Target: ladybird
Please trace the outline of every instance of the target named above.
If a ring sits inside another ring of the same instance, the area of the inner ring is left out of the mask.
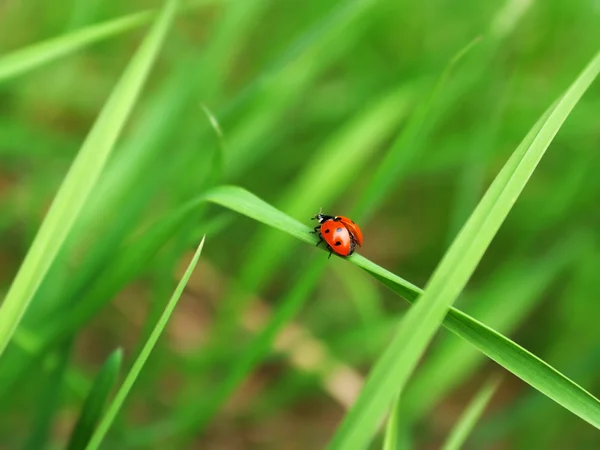
[[[358,226],[350,219],[346,217],[342,216],[336,216],[332,220],[341,222],[348,230],[354,238],[356,242],[359,246],[362,246],[363,240],[362,232]]]
[[[320,225],[316,226],[312,233],[320,233],[320,238],[317,246],[324,240],[328,245],[330,251],[329,258],[333,252],[344,257],[348,257],[354,253],[356,245],[362,246],[363,239],[361,229],[350,219],[343,216],[331,216],[320,213],[311,218],[318,221]]]

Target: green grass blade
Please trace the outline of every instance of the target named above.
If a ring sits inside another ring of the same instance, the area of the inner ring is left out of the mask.
[[[398,183],[398,178],[406,171],[410,161],[414,158],[421,148],[418,144],[433,124],[433,108],[441,93],[445,87],[453,71],[457,65],[482,38],[478,37],[470,42],[453,57],[445,67],[425,102],[419,105],[402,131],[396,138],[392,146],[378,166],[366,190],[361,196],[361,201],[357,204],[353,216],[363,219],[372,215],[382,203],[392,187]]]
[[[472,430],[489,402],[496,391],[500,383],[500,379],[492,379],[485,384],[471,401],[448,437],[441,450],[459,450],[467,439]]]
[[[121,131],[136,101],[168,30],[175,11],[176,0],[168,2],[122,76],[93,126],[62,184],[36,237],[0,308],[0,355],[5,349],[38,287],[66,239],[82,208],[93,189]]]
[[[67,450],[76,450],[85,448],[89,441],[108,400],[110,394],[116,382],[121,366],[123,357],[123,353],[121,349],[116,349],[108,358],[101,368],[89,392],[81,409],[79,417],[73,429],[67,446]]]
[[[13,78],[59,58],[73,53],[88,45],[104,40],[148,23],[155,13],[151,11],[144,11],[88,27],[20,49],[0,57],[0,83]]]
[[[249,345],[234,362],[228,370],[224,380],[219,384],[217,389],[209,394],[207,400],[200,405],[195,405],[188,411],[181,411],[185,414],[178,422],[188,429],[193,430],[196,435],[202,433],[209,421],[218,411],[221,406],[252,371],[268,354],[271,350],[271,345],[281,330],[300,310],[319,280],[323,266],[323,264],[312,264],[302,275],[303,283],[297,283],[294,288],[282,299],[278,302],[279,306],[268,322],[256,337],[252,339]]]
[[[539,259],[521,258],[507,260],[482,286],[461,298],[468,305],[465,309],[472,316],[505,335],[511,335],[541,302],[548,288],[573,262],[587,241],[577,236],[569,236],[559,246],[544,254]],[[427,360],[423,364],[407,389],[403,404],[403,414],[410,421],[425,417],[440,399],[478,369],[486,360],[483,355],[465,342],[452,336],[448,336],[429,352]]]
[[[72,348],[72,341],[70,338],[66,343],[58,348],[57,354],[50,354],[45,362],[51,367],[48,376],[42,381],[43,389],[38,399],[33,424],[29,431],[29,435],[23,450],[35,450],[47,447],[51,431],[52,420],[59,410],[61,397],[64,391],[65,375],[67,370]]]
[[[394,393],[401,392],[452,304],[464,288],[490,243],[532,174],[548,146],[575,105],[600,71],[600,52],[584,70],[560,100],[539,121],[525,138],[502,169],[438,266],[419,300],[402,320],[401,325],[394,339],[374,366],[356,403],[346,416],[331,442],[329,448],[334,449],[364,448],[373,437],[379,421],[390,403]],[[583,404],[576,404],[576,410],[581,414],[586,414]],[[568,400],[568,395],[559,395],[564,400]]]
[[[385,430],[384,442],[383,446],[383,450],[397,450],[398,435],[400,405],[401,397],[397,396],[396,400],[395,400],[388,418]]]
[[[132,366],[123,383],[94,433],[85,450],[94,450],[98,448],[119,411],[132,387],[139,375],[144,365],[151,353],[175,308],[180,297],[199,259],[204,243],[205,238],[203,238],[185,272],[167,305],[149,337]]]
[[[445,327],[474,346],[483,353],[514,374],[547,396],[593,425],[600,428],[600,402],[592,395],[552,367],[511,340],[466,314],[452,307],[443,322]],[[309,227],[286,215],[242,188],[231,186],[222,186],[212,190],[200,198],[195,202],[210,201],[271,226],[314,246],[316,240]],[[422,289],[359,255],[355,254],[347,260],[367,271],[378,280],[400,296],[410,301],[414,301],[424,293]]]
[[[0,55],[0,83],[14,78],[60,58],[74,53],[87,46],[110,38],[142,26],[150,22],[157,15],[157,10],[147,10],[97,24],[90,25],[72,32],[31,45],[4,55]],[[211,0],[202,0],[198,1],[190,1],[179,10],[182,11],[211,3]]]
[[[412,93],[412,87],[403,86],[385,94],[367,106],[328,139],[319,152],[319,158],[312,160],[295,180],[288,185],[278,201],[292,216],[309,217],[314,213],[314,207],[308,206],[316,204],[322,205],[331,202],[342,194],[352,179],[370,158],[374,157],[380,144],[392,131],[407,112]],[[275,235],[269,230],[262,230],[251,242],[249,253],[252,257],[252,264],[245,264],[240,277],[245,288],[254,292],[258,290],[271,279],[273,273],[269,268],[282,262],[287,255],[279,251],[283,242],[281,236]],[[330,167],[327,172],[323,172],[323,167]]]
[[[596,398],[556,370],[517,344],[476,320],[452,307],[444,320],[444,325],[453,332],[469,342],[489,357],[561,405],[595,426],[600,427],[600,404]],[[207,200],[221,205],[278,229],[307,243],[314,244],[316,238],[309,234],[310,229],[305,225],[279,211],[247,191],[234,186],[222,186],[211,191],[196,201]],[[366,270],[395,292],[409,300],[414,300],[424,292],[416,286],[357,254],[348,259]],[[542,120],[524,142],[531,143],[537,135],[536,131],[541,129]]]

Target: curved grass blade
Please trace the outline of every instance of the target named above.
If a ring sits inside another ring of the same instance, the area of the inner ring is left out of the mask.
[[[115,396],[108,409],[94,433],[85,450],[94,450],[98,448],[119,411],[154,347],[174,310],[181,295],[199,259],[204,243],[204,236],[185,272],[163,312],[127,375],[122,385]]]
[[[169,28],[177,4],[176,0],[170,0],[166,5],[115,87],[80,150],[57,194],[20,269],[10,288],[0,309],[0,356],[6,347],[37,289],[66,239],[82,208],[93,189],[121,131],[135,103]]]
[[[596,398],[552,367],[511,340],[464,313],[452,307],[444,320],[443,325],[448,329],[474,346],[486,355],[533,387],[593,425],[600,427],[600,403]],[[244,189],[234,186],[221,186],[200,197],[196,202],[208,200],[282,231],[313,245],[316,241],[309,227],[288,216]],[[423,293],[422,289],[359,255],[355,254],[347,260],[364,269],[394,292],[411,302],[415,300]]]
[[[467,408],[461,416],[442,448],[442,450],[459,450],[467,439],[469,434],[472,430],[489,402],[496,391],[500,383],[500,379],[492,379],[487,382],[480,390],[469,404]]]
[[[493,360],[561,405],[595,426],[600,427],[600,403],[595,397],[559,372],[514,342],[471,317],[451,307],[443,322],[444,326],[473,345]],[[233,186],[221,186],[202,196],[197,202],[208,200],[247,216],[265,224],[278,229],[305,242],[314,244],[315,240],[307,226],[279,211],[244,189]],[[415,301],[423,292],[420,288],[359,255],[355,254],[347,260],[368,271],[376,278],[395,292],[409,301]],[[529,140],[532,140],[536,133],[530,133]]]
[[[451,306],[464,288],[495,235],[528,181],[552,140],[573,108],[600,71],[600,54],[599,52],[566,92],[542,117],[517,148],[498,175],[434,272],[423,294],[403,319],[395,337],[373,368],[358,399],[339,427],[330,444],[331,449],[359,449],[367,446],[375,433],[379,421],[389,406],[394,393],[401,392]],[[592,420],[592,423],[600,424],[600,407],[596,400],[594,411],[587,411],[584,404],[577,403],[573,405],[577,413]],[[559,399],[569,402],[570,398],[559,391]]]
[[[89,392],[81,409],[79,417],[73,429],[67,446],[67,450],[74,450],[83,449],[88,443],[104,409],[112,389],[118,377],[122,362],[123,357],[123,353],[121,349],[116,349],[108,358],[101,368]]]
[[[19,50],[0,56],[0,82],[6,81],[66,55],[73,53],[90,44],[101,41],[141,26],[149,22],[156,12],[150,11],[144,11],[98,24],[89,26],[83,29],[31,45]]]

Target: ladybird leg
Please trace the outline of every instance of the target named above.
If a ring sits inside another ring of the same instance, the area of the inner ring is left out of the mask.
[[[317,225],[319,226],[314,227],[312,232],[309,232],[315,234],[320,230],[321,226],[322,225]]]
[[[329,260],[333,252],[332,253],[331,249],[328,257]]]
[[[319,240],[316,245],[317,246],[319,246],[320,243],[324,241],[323,240],[322,236],[319,236],[320,239]]]

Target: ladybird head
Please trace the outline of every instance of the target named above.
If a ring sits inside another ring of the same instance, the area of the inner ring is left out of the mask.
[[[321,207],[319,213],[314,216],[311,220],[316,220],[321,224],[328,220],[332,219],[334,217],[332,216],[326,215],[322,213],[322,209]]]
[[[325,220],[325,216],[321,213],[319,213],[312,218],[313,220],[317,220],[319,223],[323,223]]]

